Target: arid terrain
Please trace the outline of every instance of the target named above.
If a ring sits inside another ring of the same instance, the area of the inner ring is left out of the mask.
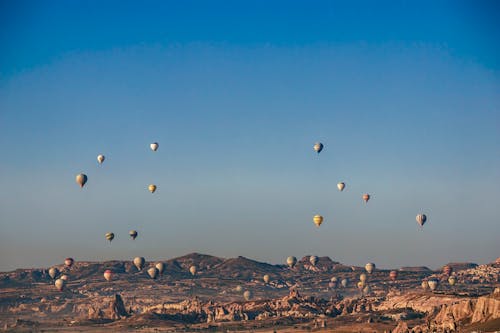
[[[63,291],[58,291],[47,269],[20,269],[12,272],[0,273],[0,329],[10,332],[55,331],[78,331],[87,332],[135,330],[145,332],[202,331],[206,330],[235,331],[278,331],[283,332],[321,330],[341,332],[397,332],[500,331],[500,262],[484,264],[460,263],[449,263],[457,283],[450,287],[447,274],[441,270],[433,271],[425,267],[399,267],[396,279],[389,279],[390,270],[377,269],[371,274],[365,273],[365,268],[344,265],[321,256],[315,266],[311,264],[308,256],[303,258],[292,268],[285,265],[271,265],[241,257],[226,259],[195,253],[165,261],[165,271],[153,280],[146,271],[158,262],[147,262],[141,272],[129,261],[87,262],[77,260],[71,268],[56,264],[60,275],[68,275],[67,283]],[[434,291],[422,288],[422,281],[436,279],[440,282]],[[359,275],[367,274],[366,284],[358,288]],[[107,282],[102,273],[109,269],[114,273],[111,280]],[[188,269],[193,265],[198,268],[193,276]],[[340,282],[348,278],[347,288]],[[268,284],[263,280],[264,275],[269,275]],[[331,277],[336,277],[338,282],[332,282]]]

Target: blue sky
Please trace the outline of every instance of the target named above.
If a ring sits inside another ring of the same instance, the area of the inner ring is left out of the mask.
[[[0,270],[55,264],[72,255],[76,260],[128,259],[140,254],[150,260],[165,259],[195,251],[228,257],[241,255],[278,264],[287,256],[326,255],[344,263],[361,265],[371,260],[383,268],[423,264],[434,268],[450,261],[488,262],[500,256],[497,195],[500,184],[499,132],[500,82],[498,5],[492,1],[384,2],[252,2],[150,1],[141,3],[84,1],[0,2],[0,150],[3,157],[0,161]],[[88,185],[81,191],[73,179],[81,171],[89,176]],[[420,231],[414,217],[421,212],[428,214],[428,224]],[[318,231],[311,222],[313,214],[322,214],[326,220]],[[318,140],[325,144],[325,150],[317,157],[311,147]],[[140,236],[132,243],[126,233],[137,228]],[[103,237],[110,230],[117,235],[110,246]],[[335,187],[338,181],[346,181],[346,190],[340,194]],[[97,166],[96,156],[101,153],[108,157],[102,166]],[[365,206],[360,196],[367,191],[373,199]],[[157,194],[146,192],[149,183],[158,184]],[[155,154],[148,147],[155,140],[161,145]]]

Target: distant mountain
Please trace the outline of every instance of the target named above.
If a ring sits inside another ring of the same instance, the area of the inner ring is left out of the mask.
[[[239,257],[228,259],[212,268],[213,273],[222,277],[244,279],[249,279],[256,278],[261,279],[264,274],[269,274],[272,278],[281,274],[284,270],[284,266],[273,265],[260,262],[240,256]]]
[[[399,269],[399,271],[408,272],[432,272],[432,270],[425,266],[404,266]]]

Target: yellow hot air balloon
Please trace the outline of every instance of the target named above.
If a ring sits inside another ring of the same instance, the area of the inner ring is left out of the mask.
[[[111,242],[114,238],[114,233],[110,232],[109,232],[105,234],[105,238],[109,241]]]
[[[57,279],[54,283],[54,284],[57,289],[57,290],[62,291],[64,289],[66,282],[65,280],[61,279]]]
[[[268,284],[270,280],[270,276],[267,274],[263,276],[263,279],[266,284]]]
[[[105,156],[101,154],[97,156],[97,160],[99,164],[102,164],[104,162],[105,158]]]
[[[318,154],[323,150],[323,146],[324,147],[322,143],[318,142],[316,142],[313,147],[314,151],[318,153]]]
[[[190,273],[194,276],[195,275],[197,271],[197,267],[193,265],[189,268]]]
[[[157,151],[157,150],[159,146],[160,145],[156,142],[150,144],[150,149],[153,151]]]
[[[337,184],[337,186],[339,190],[339,191],[343,191],[344,187],[345,189],[345,183],[343,182],[341,182]]]
[[[319,215],[315,215],[313,218],[314,225],[315,224],[318,228],[323,222],[323,216]]]
[[[248,301],[252,298],[252,294],[251,291],[247,290],[243,293],[243,295],[245,300]]]
[[[368,194],[363,194],[363,195],[362,197],[366,204],[370,199],[370,195]]]
[[[151,183],[148,187],[149,191],[152,193],[154,193],[156,191],[157,187],[156,185],[152,184]]]
[[[83,188],[86,183],[88,179],[88,178],[85,174],[81,173],[76,176],[76,181],[78,185],[82,188]]]
[[[110,281],[112,279],[113,273],[111,270],[107,269],[107,271],[106,269],[103,275],[106,280],[106,281]]]

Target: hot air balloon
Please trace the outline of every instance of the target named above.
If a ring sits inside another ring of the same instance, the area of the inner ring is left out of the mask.
[[[287,265],[291,268],[293,268],[297,262],[297,261],[296,257],[292,256],[289,256],[286,261]]]
[[[448,275],[446,276],[450,276],[453,270],[451,266],[447,265],[445,265],[442,270],[443,270],[443,274]]]
[[[345,189],[345,183],[343,182],[341,182],[337,184],[337,186],[339,190],[339,191],[343,191],[344,187]]]
[[[65,280],[61,279],[57,279],[54,283],[54,284],[57,289],[57,290],[62,291],[64,289],[66,282]]]
[[[416,216],[416,220],[418,224],[422,227],[426,222],[427,218],[425,214],[419,214]]]
[[[361,282],[365,282],[367,279],[367,278],[366,274],[362,273],[361,275],[360,273],[359,279]]]
[[[398,275],[398,271],[392,270],[391,272],[390,270],[389,276],[392,281],[395,281],[397,279]]]
[[[82,173],[81,173],[76,176],[76,181],[78,185],[82,188],[83,188],[86,183],[88,179],[86,175]]]
[[[106,269],[103,275],[106,280],[106,281],[110,281],[112,279],[113,273],[111,270],[107,269],[107,271]]]
[[[313,220],[314,224],[318,227],[322,224],[323,220],[323,217],[320,215],[315,215],[313,218]]]
[[[268,284],[270,280],[270,276],[267,274],[263,276],[263,281],[264,279],[265,284]]]
[[[365,286],[367,284],[363,281],[359,281],[357,284],[358,289],[362,290]]]
[[[159,146],[160,145],[156,142],[150,144],[150,149],[153,151],[157,151],[157,150]]]
[[[191,265],[189,269],[190,273],[194,276],[195,275],[197,271],[197,267],[193,265],[192,266]]]
[[[242,292],[243,291],[243,287],[240,285],[238,285],[235,290],[238,292]]]
[[[110,232],[109,232],[105,234],[105,238],[109,241],[111,242],[114,238],[114,233]]]
[[[367,263],[365,266],[365,270],[370,274],[374,271],[375,267],[376,267],[374,263]]]
[[[69,268],[73,266],[72,265],[74,264],[74,259],[72,258],[66,258],[64,262],[65,266]]]
[[[158,270],[160,274],[163,274],[165,270],[165,264],[162,262],[160,262],[155,265],[155,266]]]
[[[315,266],[316,266],[316,265],[318,261],[318,257],[316,256],[310,256],[309,260],[312,265]]]
[[[133,261],[133,263],[135,266],[139,271],[142,270],[145,264],[145,259],[142,257],[135,257]]]
[[[368,194],[363,194],[363,195],[362,197],[366,204],[370,199],[370,195]]]
[[[248,301],[252,298],[252,294],[251,291],[247,290],[243,293],[244,300],[245,299],[247,301]]]
[[[157,187],[156,185],[152,184],[151,183],[148,187],[148,190],[152,193],[154,193],[156,191]]]
[[[60,279],[65,281],[69,280],[69,276],[65,274],[62,274],[60,277]]]
[[[429,287],[429,285],[427,281],[425,280],[423,280],[421,284],[421,286],[423,290],[427,290]]]
[[[345,288],[347,288],[349,281],[347,278],[345,278],[341,280],[341,285]]]
[[[437,289],[439,282],[437,279],[432,279],[428,280],[428,285],[431,291],[433,291]]]
[[[371,292],[371,290],[370,285],[366,285],[363,289],[363,294],[366,295],[370,294]]]
[[[134,241],[135,239],[138,235],[138,232],[136,230],[132,230],[130,232],[129,230],[129,235]]]
[[[322,143],[318,142],[316,143],[315,143],[313,147],[314,151],[318,153],[318,154],[322,151],[324,146],[323,145]]]
[[[48,271],[49,276],[53,279],[55,279],[55,277],[59,274],[59,270],[55,267],[51,267]]]
[[[157,275],[158,277],[159,270],[155,267],[150,267],[147,271],[148,275],[153,279],[156,279]]]
[[[456,284],[456,280],[455,276],[451,276],[448,278],[448,282],[450,286],[454,286]]]
[[[102,164],[105,159],[105,156],[101,154],[97,156],[97,160],[99,164]]]
[[[329,287],[332,288],[332,289],[337,287],[338,281],[337,277],[332,277],[330,280]]]

